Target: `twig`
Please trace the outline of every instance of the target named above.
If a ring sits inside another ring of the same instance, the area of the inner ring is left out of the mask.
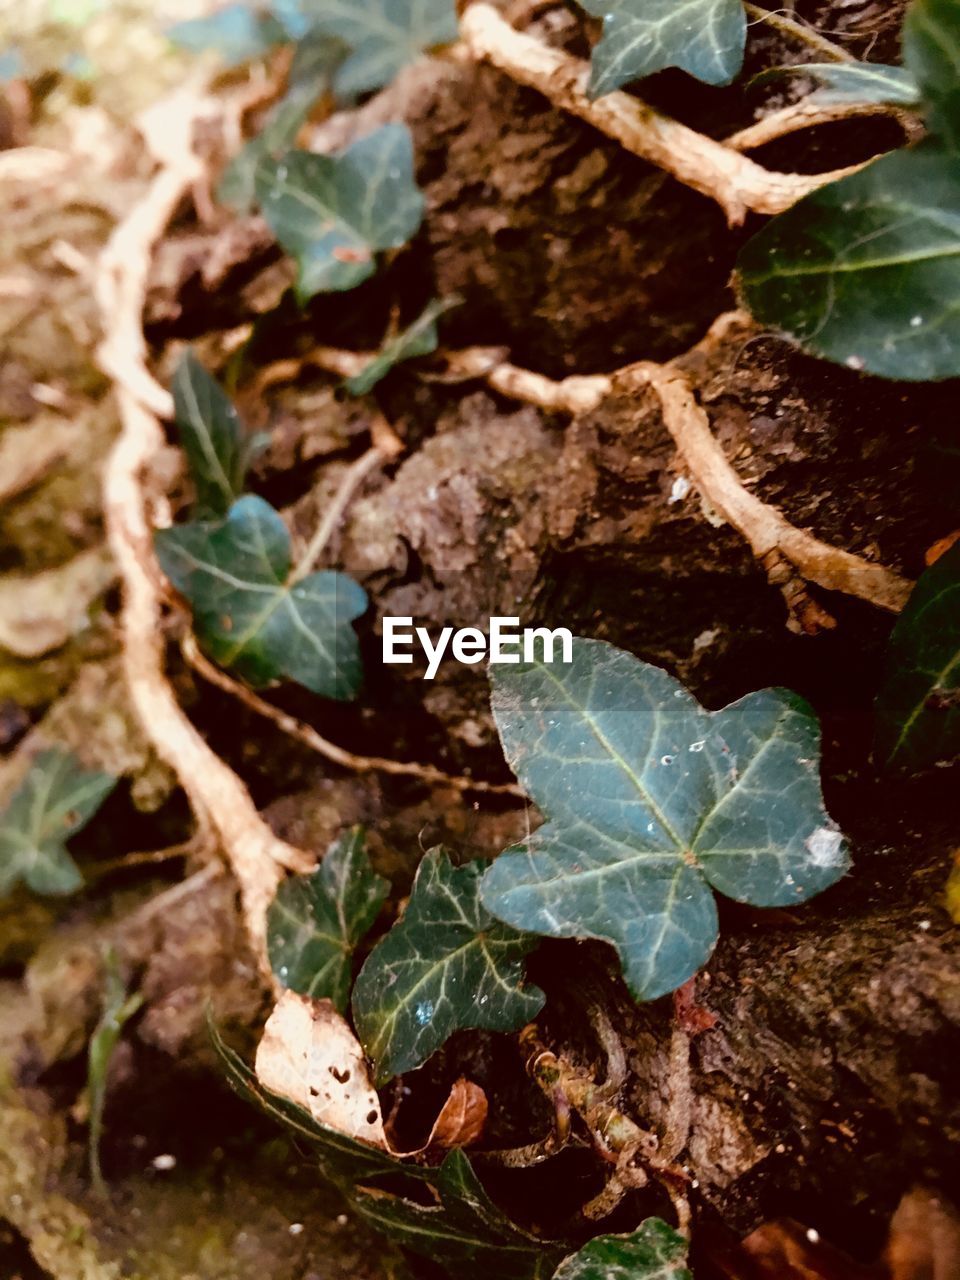
[[[725,139],[724,145],[739,152],[746,152],[804,129],[858,117],[887,116],[894,118],[900,124],[909,139],[917,130],[917,119],[901,107],[885,103],[851,102],[817,102],[815,97],[791,104],[781,110],[772,113]]]
[[[269,720],[284,732],[340,767],[359,772],[376,772],[397,776],[411,777],[431,784],[445,786],[461,792],[467,791],[525,797],[525,792],[516,784],[498,784],[475,780],[466,776],[451,775],[431,765],[357,755],[324,738],[317,730],[274,706],[215,666],[201,653],[193,635],[188,633],[180,644],[187,663],[206,680],[238,700],[257,714]]]
[[[202,828],[214,833],[239,883],[245,926],[265,974],[270,974],[265,952],[266,910],[280,882],[283,867],[307,871],[313,862],[306,854],[277,838],[259,815],[245,786],[208,746],[179,706],[164,673],[160,572],[153,555],[150,522],[141,477],[165,443],[158,419],[172,410],[171,396],[147,372],[142,313],[152,250],[183,197],[203,172],[193,150],[193,124],[213,109],[208,99],[188,86],[144,114],[139,126],[149,149],[161,166],[143,197],[116,228],[99,261],[95,287],[106,336],[97,354],[102,368],[115,380],[122,431],[106,465],[104,506],[108,537],[124,583],[121,622],[124,669],[132,703],[146,734],[162,759],[174,769]]]
[[[513,29],[490,4],[479,2],[470,4],[461,20],[461,37],[474,57],[491,63],[517,81],[540,91],[556,106],[583,119],[637,155],[667,171],[684,184],[717,201],[733,226],[741,223],[749,211],[772,215],[783,211],[813,191],[864,166],[860,166],[813,176],[770,172],[743,155],[661,113],[639,99],[619,90],[591,101],[586,92],[589,64]]]
[[[745,489],[711,429],[707,414],[698,402],[688,377],[674,366],[640,363],[622,371],[617,377],[638,386],[649,385],[661,400],[664,421],[698,489],[715,510],[744,536],[772,583],[782,590],[789,606],[805,630],[823,624],[822,611],[807,598],[802,579],[826,589],[854,596],[895,613],[903,608],[912,585],[894,572],[824,542],[791,524],[780,513]]]
[[[310,541],[303,555],[290,576],[289,583],[294,584],[310,574],[338,525],[354,492],[371,471],[386,460],[384,451],[375,444],[349,466],[333,499]]]
[[[620,384],[649,385],[661,399],[665,423],[697,488],[716,511],[745,537],[772,584],[782,591],[791,617],[800,629],[809,633],[836,625],[833,619],[807,592],[805,581],[863,599],[893,613],[902,610],[913,584],[892,571],[823,542],[795,526],[744,487],[711,430],[707,415],[698,402],[688,377],[673,363],[665,366],[643,361],[608,375],[575,375],[557,381],[502,360],[498,349],[469,348],[447,355],[447,370],[456,379],[480,378],[499,393],[546,410],[576,415],[594,411]],[[338,372],[355,364],[362,367],[370,356],[366,354],[320,347],[309,356],[318,366]],[[694,351],[704,351],[716,345],[735,323],[743,321],[742,313],[730,312],[720,317]]]
[[[778,11],[769,11],[752,3],[745,3],[744,7],[751,18],[764,23],[786,35],[798,40],[817,50],[827,60],[837,62],[851,62],[856,61],[853,56],[828,38],[811,28]]]

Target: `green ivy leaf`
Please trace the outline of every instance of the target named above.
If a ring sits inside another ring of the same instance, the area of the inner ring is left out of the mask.
[[[918,771],[954,761],[960,754],[960,542],[949,549],[922,575],[892,633],[886,660],[886,677],[878,699],[875,752],[878,760],[887,766]]]
[[[355,826],[333,842],[316,871],[308,876],[290,877],[280,887],[267,916],[267,946],[272,969],[284,986],[302,994],[331,1000],[340,1013],[345,1012],[349,999],[354,951],[375,921],[389,890],[389,882],[373,872],[366,850],[363,828]]]
[[[535,987],[524,987],[523,959],[537,942],[494,920],[483,907],[478,894],[484,868],[476,862],[455,868],[441,848],[430,851],[420,864],[404,916],[372,951],[358,977],[353,996],[353,1018],[362,1045],[376,1067],[378,1084],[421,1065],[455,1030],[472,1027],[505,1032],[516,1029],[534,1017],[543,1006],[544,994]]]
[[[461,302],[459,298],[431,301],[418,318],[407,328],[383,346],[381,350],[360,373],[345,380],[346,389],[353,395],[361,396],[369,393],[395,365],[407,360],[433,353],[438,345],[437,319]]]
[[[597,98],[633,81],[673,66],[710,85],[730,84],[742,67],[746,40],[747,22],[742,0],[578,0],[590,15],[604,18],[602,38],[593,49],[588,92]]]
[[[775,78],[801,75],[815,80],[821,86],[806,100],[824,103],[874,103],[916,108],[920,102],[920,91],[914,78],[906,68],[892,65],[864,63],[811,63],[771,68],[755,77],[750,85],[758,85]]]
[[[264,55],[274,46],[287,40],[287,34],[283,27],[272,15],[259,13],[247,4],[237,3],[228,5],[206,16],[179,22],[167,29],[167,37],[176,45],[192,53],[200,53],[215,49],[226,66],[237,66]]]
[[[7,894],[20,879],[34,892],[50,895],[64,895],[76,891],[83,883],[81,873],[66,848],[67,839],[84,827],[116,785],[116,778],[102,772],[85,770],[71,753],[53,748],[38,754],[25,778],[10,799],[0,825],[0,895]]]
[[[554,1280],[692,1280],[692,1275],[685,1265],[688,1251],[688,1241],[661,1219],[646,1219],[631,1235],[607,1235],[595,1237],[576,1253],[565,1259],[555,1272]]]
[[[956,156],[930,143],[884,156],[861,171],[820,189],[766,225],[742,250],[738,264],[742,300],[754,315],[815,355],[897,380],[936,380],[960,375],[960,171]]]
[[[358,641],[351,624],[368,607],[366,594],[349,576],[329,571],[313,573],[299,581],[291,580],[290,536],[279,514],[261,498],[250,495],[236,501],[223,521],[185,524],[156,532],[155,547],[163,572],[192,605],[198,639],[213,659],[258,686],[284,676],[323,696],[339,700],[353,699],[360,687],[362,672]]]
[[[335,88],[339,96],[347,98],[381,88],[390,82],[401,68],[433,48],[454,42],[459,34],[455,0],[365,0],[361,3],[352,3],[348,0],[305,0],[303,9],[314,29],[343,40],[352,50],[337,74]]]
[[[918,83],[924,100],[928,107],[928,121],[931,131],[939,137],[954,151],[960,150],[960,3],[956,0],[913,0],[907,12],[903,32],[904,61]]]
[[[225,515],[234,501],[242,495],[253,443],[230,400],[192,352],[188,351],[183,356],[175,372],[172,384],[176,423],[197,492],[197,512],[201,517]]]
[[[360,1217],[402,1247],[433,1260],[447,1272],[467,1280],[546,1280],[552,1273],[561,1252],[555,1246],[525,1234],[498,1210],[487,1194],[463,1150],[450,1151],[431,1181],[440,1203],[429,1205],[374,1188],[358,1187],[353,1206]]]
[[[759,906],[784,906],[802,902],[837,881],[848,866],[843,839],[823,808],[819,776],[819,726],[808,705],[787,690],[770,689],[753,693],[719,712],[707,713],[683,687],[663,671],[601,641],[575,638],[571,664],[546,665],[540,662],[493,668],[493,709],[507,760],[549,821],[523,845],[500,856],[484,876],[482,902],[498,918],[521,929],[552,936],[602,939],[618,949],[628,986],[638,1000],[650,1000],[680,986],[708,959],[717,938],[717,914],[710,886],[729,897]]]
[[[267,161],[257,169],[255,187],[263,214],[283,248],[297,260],[299,271],[296,293],[302,303],[319,292],[341,291],[353,288],[375,273],[377,252],[403,246],[417,231],[423,218],[424,200],[414,181],[412,138],[405,124],[384,125],[335,157],[291,150],[275,163]]]
[[[341,42],[313,33],[309,33],[297,43],[288,79],[288,92],[269,112],[258,135],[244,145],[223,172],[217,187],[217,198],[226,206],[241,214],[249,213],[256,201],[256,173],[261,164],[280,157],[293,146],[317,99],[331,91],[334,73],[343,60],[345,51]]]

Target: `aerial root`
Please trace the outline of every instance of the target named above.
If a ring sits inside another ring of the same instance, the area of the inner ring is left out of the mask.
[[[858,166],[812,176],[769,171],[731,147],[710,138],[657,111],[637,97],[618,90],[593,100],[588,96],[589,64],[514,29],[489,3],[471,3],[461,18],[461,37],[474,59],[488,62],[518,82],[538,90],[557,107],[583,119],[631,152],[676,177],[679,181],[718,202],[732,226],[743,222],[748,212],[777,215],[808,194],[862,167]]]
[[[180,203],[204,172],[192,146],[195,123],[215,113],[215,103],[190,85],[153,107],[138,123],[148,148],[160,167],[145,193],[114,231],[99,260],[96,275],[96,293],[105,334],[97,355],[101,366],[114,382],[122,429],[105,470],[104,509],[109,542],[121,573],[123,598],[120,617],[123,665],[133,707],[148,738],[162,759],[174,769],[202,831],[210,835],[222,851],[239,884],[244,924],[266,977],[270,972],[265,950],[266,913],[285,868],[304,872],[314,866],[314,859],[276,837],[258,813],[243,782],[209,747],[181,709],[164,672],[163,579],[154,555],[144,478],[165,441],[159,419],[172,413],[172,400],[147,369],[142,313],[153,249]]]

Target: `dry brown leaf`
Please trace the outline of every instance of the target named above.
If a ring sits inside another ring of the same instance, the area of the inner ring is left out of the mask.
[[[467,1147],[475,1143],[481,1136],[485,1125],[489,1107],[485,1092],[480,1086],[461,1076],[452,1087],[450,1093],[433,1126],[426,1147],[436,1147],[447,1149]]]
[[[956,1280],[960,1275],[960,1219],[955,1208],[942,1196],[924,1188],[915,1188],[904,1196],[892,1220],[886,1256],[890,1280]]]
[[[13,574],[0,578],[0,646],[20,658],[31,659],[40,657],[60,647],[87,625],[89,607],[117,578],[117,568],[105,547],[84,551],[63,565],[32,576]]]
[[[955,530],[950,534],[938,540],[929,547],[925,553],[925,562],[928,567],[932,566],[943,555],[960,539],[960,530]]]
[[[847,1255],[820,1240],[818,1235],[792,1219],[780,1219],[761,1226],[744,1239],[741,1247],[752,1263],[757,1280],[862,1280],[879,1280],[876,1270],[858,1265]]]
[[[328,1000],[316,1000],[289,990],[282,993],[265,1027],[255,1060],[256,1075],[264,1087],[304,1108],[317,1121],[351,1137],[387,1149],[379,1098],[370,1081],[362,1050],[350,1027]]]
[[[6,428],[0,438],[0,503],[5,503],[27,491],[46,477],[55,466],[66,458],[80,437],[74,422],[57,417],[39,419],[28,425]]]

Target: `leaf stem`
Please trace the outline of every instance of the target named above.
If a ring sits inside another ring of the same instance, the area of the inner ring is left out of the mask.
[[[370,448],[348,468],[332,501],[309,543],[302,557],[290,575],[289,586],[297,583],[310,574],[337,527],[355,491],[370,472],[385,460],[385,454],[381,446],[375,445]]]
[[[750,17],[757,21],[766,23],[783,34],[798,40],[815,49],[829,61],[846,63],[857,61],[851,54],[820,33],[791,18],[782,12],[770,11],[752,3],[745,3],[744,7]]]

